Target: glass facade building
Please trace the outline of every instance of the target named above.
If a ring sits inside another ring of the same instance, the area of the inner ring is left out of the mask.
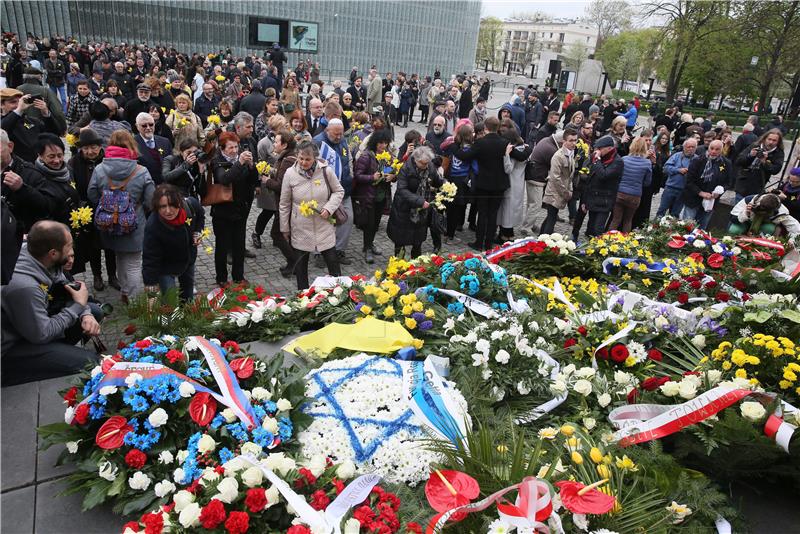
[[[130,42],[172,46],[183,53],[220,51],[230,48],[234,55],[261,54],[265,49],[248,48],[248,22],[251,16],[314,22],[318,24],[318,50],[317,54],[289,52],[289,65],[296,65],[299,59],[309,57],[320,64],[322,77],[343,78],[356,65],[362,73],[374,64],[381,73],[402,70],[409,73],[432,74],[437,66],[444,76],[473,69],[480,16],[480,0],[461,0],[441,2],[404,1],[318,0],[297,1],[287,0],[252,1],[190,0],[108,1],[79,0],[39,1],[2,1],[2,29],[24,36],[29,32],[39,37],[54,35],[72,36],[81,41]]]

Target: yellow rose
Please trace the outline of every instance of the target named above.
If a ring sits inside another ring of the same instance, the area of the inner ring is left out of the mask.
[[[405,326],[409,329],[412,330],[416,328],[417,324],[416,320],[410,317],[407,317],[404,322]]]

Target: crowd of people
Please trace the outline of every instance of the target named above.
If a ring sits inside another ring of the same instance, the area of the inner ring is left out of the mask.
[[[45,373],[55,342],[73,341],[75,334],[96,335],[103,313],[91,304],[87,285],[72,278],[90,267],[95,291],[108,285],[120,291],[124,303],[144,292],[150,297],[173,290],[185,301],[193,298],[197,251],[207,236],[204,206],[210,206],[216,283],[246,283],[244,258],[256,256],[271,219],[270,237],[286,262],[279,275],[296,278],[298,289],[309,287],[309,260],[336,276],[353,260],[346,254],[354,227],[362,233],[363,260],[370,265],[383,252],[374,242],[384,214],[395,256],[417,257],[429,235],[436,253],[444,241],[482,251],[518,236],[553,232],[565,207],[575,241],[611,230],[627,232],[649,220],[654,197],[663,190],[657,212],[692,219],[706,229],[724,190],[736,190],[730,231],[769,230],[800,234],[800,168],[777,190],[764,189],[784,160],[781,128],[759,131],[756,118],[734,142],[730,127],[671,108],[655,117],[654,130],[638,126],[638,103],[569,93],[562,101],[554,88],[518,87],[496,113],[487,106],[492,83],[471,75],[380,73],[374,65],[363,76],[355,66],[348,79],[324,83],[315,64],[303,61],[293,70],[277,45],[262,57],[234,58],[230,53],[184,55],[164,47],[78,43],[57,38],[22,42],[8,34],[3,44],[6,87],[2,89],[2,248],[4,385],[7,348],[42,358],[36,373]],[[417,119],[420,125],[396,140],[395,129]],[[443,205],[440,195],[446,182],[454,185],[455,194]],[[54,311],[51,298],[56,286],[62,295],[62,307]],[[247,226],[254,203],[259,212],[253,229]]]

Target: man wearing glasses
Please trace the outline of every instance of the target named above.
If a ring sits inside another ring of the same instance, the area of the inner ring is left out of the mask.
[[[139,154],[138,162],[148,169],[152,178],[156,185],[162,183],[162,160],[172,153],[172,145],[168,139],[154,134],[154,129],[155,125],[154,120],[150,114],[145,112],[140,112],[136,117],[136,126],[138,133],[135,137],[138,146]]]

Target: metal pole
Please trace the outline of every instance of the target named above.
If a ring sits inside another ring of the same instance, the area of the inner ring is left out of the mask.
[[[649,86],[647,94],[647,100],[649,101],[651,97],[652,90],[655,79],[653,78],[649,78],[650,83]]]
[[[607,72],[603,72],[603,81],[602,88],[600,92],[601,95],[605,94],[606,85],[608,81],[608,74]]]
[[[800,122],[795,128],[794,133],[794,139],[789,150],[788,157],[783,167],[781,174],[781,183],[785,175],[786,171],[790,164],[793,156],[794,150],[798,140],[798,136],[800,135]]]

